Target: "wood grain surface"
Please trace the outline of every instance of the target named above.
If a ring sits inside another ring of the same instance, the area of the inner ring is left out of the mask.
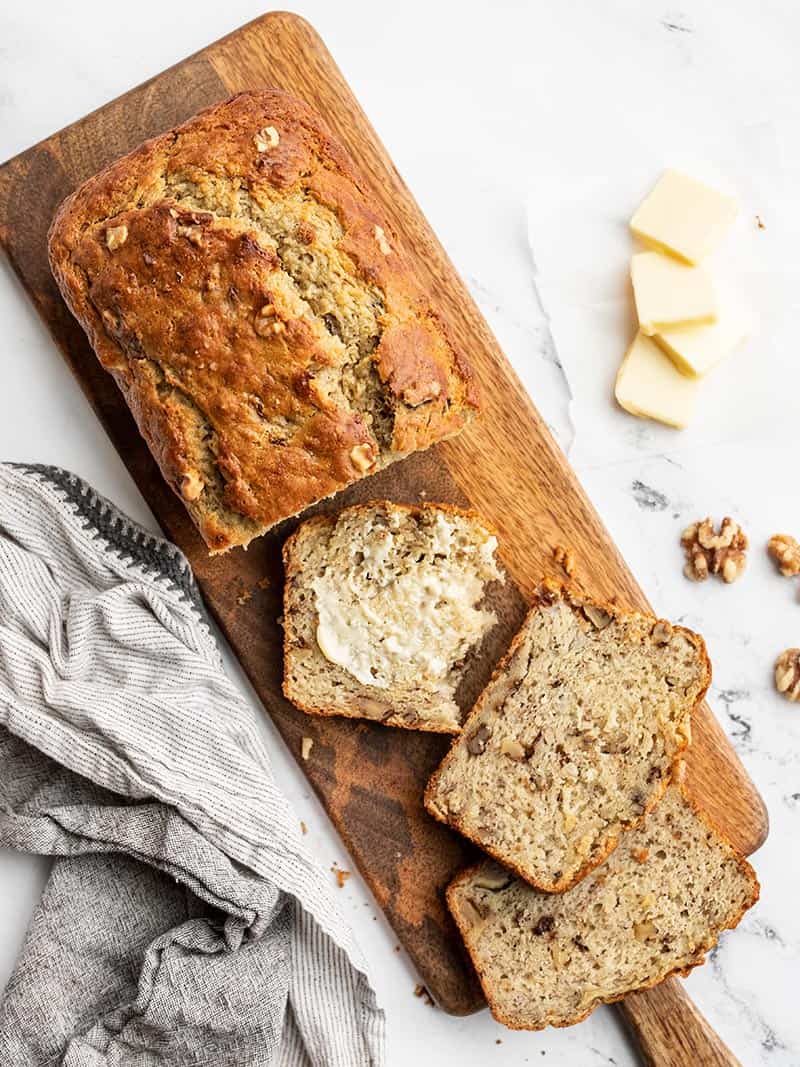
[[[276,13],[264,16],[18,156],[0,168],[0,238],[15,269],[165,533],[184,550],[192,565],[207,603],[296,759],[303,735],[315,739],[311,760],[299,762],[436,1001],[448,1012],[464,1015],[484,1005],[480,991],[443,904],[442,888],[471,855],[471,847],[425,815],[421,801],[423,785],[443,754],[448,739],[350,721],[305,717],[281,696],[280,545],[295,523],[287,523],[251,546],[211,560],[181,505],[164,482],[111,378],[101,369],[81,329],[66,310],[48,270],[45,244],[48,225],[58,202],[80,182],[148,136],[162,132],[211,103],[240,90],[276,85],[301,97],[318,110],[353,155],[387,216],[402,235],[415,267],[480,377],[486,402],[483,416],[460,437],[401,463],[340,496],[334,505],[383,496],[398,500],[441,500],[471,505],[484,513],[499,530],[503,559],[512,578],[500,604],[502,621],[486,660],[498,656],[523,614],[525,597],[545,573],[559,576],[551,555],[555,543],[572,546],[583,588],[627,606],[646,608],[647,603],[466,290],[315,31],[298,16]],[[768,824],[764,805],[709,709],[703,706],[696,715],[688,778],[691,791],[738,848],[750,853],[764,841]],[[659,989],[642,995],[659,1014]]]
[[[740,1062],[722,1041],[690,1000],[681,982],[677,979],[671,979],[653,990],[629,995],[624,1002],[624,1015],[629,1028],[643,1053],[643,1061],[647,1067],[741,1067]]]

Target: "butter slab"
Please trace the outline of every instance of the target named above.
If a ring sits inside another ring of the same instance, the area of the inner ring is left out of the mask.
[[[654,335],[654,339],[683,374],[698,378],[703,377],[736,348],[753,330],[753,316],[731,297],[722,300],[717,323],[663,331]]]
[[[670,359],[651,338],[639,331],[625,356],[617,374],[615,393],[617,401],[623,409],[634,415],[655,420],[677,429],[683,429],[688,425],[694,414],[699,386],[699,380],[685,376],[678,371]]]
[[[631,263],[631,275],[640,330],[649,336],[672,329],[716,322],[718,313],[716,292],[711,277],[703,268],[686,266],[658,252],[645,252],[633,255]]]
[[[649,246],[672,255],[690,265],[697,264],[718,246],[738,214],[738,206],[735,200],[678,171],[667,170],[630,220],[630,228],[637,237]]]

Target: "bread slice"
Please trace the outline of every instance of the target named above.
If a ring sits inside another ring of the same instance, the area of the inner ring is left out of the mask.
[[[497,621],[493,613],[481,607],[487,583],[501,578],[495,559],[496,538],[477,515],[444,505],[426,504],[416,507],[378,501],[345,509],[335,516],[320,515],[303,523],[284,546],[286,581],[284,599],[285,659],[284,694],[307,713],[375,719],[390,725],[440,732],[458,732],[463,717],[455,696],[467,659]]]
[[[701,963],[723,929],[736,927],[745,911],[757,901],[760,889],[753,869],[693,806],[679,785],[672,785],[655,811],[642,826],[627,835],[609,860],[575,887],[560,895],[540,893],[495,863],[485,862],[458,875],[448,888],[447,900],[477,971],[494,1017],[511,1028],[537,1030],[549,1025],[568,1026],[583,1020],[598,1004],[616,1001],[631,992],[649,987],[676,973],[684,974]]]
[[[657,619],[597,603],[548,582],[541,589],[524,624],[466,722],[464,730],[429,783],[424,801],[430,814],[454,827],[542,891],[564,892],[613,851],[622,831],[635,825],[656,805],[671,777],[673,765],[690,740],[690,714],[710,682],[710,667],[703,640],[692,632]]]

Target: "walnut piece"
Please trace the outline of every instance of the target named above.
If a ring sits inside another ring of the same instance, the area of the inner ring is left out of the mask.
[[[778,566],[781,574],[788,577],[800,574],[800,543],[790,535],[782,534],[776,534],[771,537],[768,543],[768,552]]]
[[[746,566],[747,536],[737,522],[729,517],[724,517],[718,533],[714,530],[712,519],[708,518],[692,524],[682,534],[681,541],[686,557],[684,575],[692,581],[705,581],[710,574],[719,576],[728,584],[740,577]]]
[[[128,227],[124,224],[110,227],[106,229],[106,244],[108,249],[113,252],[123,245],[127,239],[128,235]]]
[[[634,935],[637,940],[644,941],[654,938],[657,934],[657,930],[654,924],[648,920],[644,922],[636,923],[633,925]]]
[[[258,132],[254,138],[254,142],[258,152],[265,152],[277,146],[279,142],[279,135],[274,126],[267,126]]]
[[[475,887],[495,892],[508,888],[512,881],[512,875],[508,872],[500,868],[488,867],[474,877],[473,883]]]
[[[790,648],[781,653],[775,664],[775,685],[778,692],[788,700],[795,702],[800,701],[800,648]]]
[[[658,620],[651,631],[651,636],[655,644],[660,645],[665,645],[669,643],[673,633],[673,629],[670,623],[665,620]]]
[[[559,544],[555,546],[552,551],[553,557],[555,561],[564,571],[570,577],[574,574],[575,568],[575,559],[572,551]]]
[[[392,251],[382,227],[376,225],[374,228],[374,235],[380,251],[383,255],[389,255]]]
[[[368,443],[363,443],[353,447],[350,453],[350,458],[354,466],[363,473],[367,471],[374,466],[376,459],[372,446]]]
[[[601,630],[608,626],[612,620],[612,616],[604,610],[594,605],[583,604],[583,613],[596,629]]]
[[[502,754],[506,755],[515,760],[521,760],[525,758],[526,752],[521,743],[514,739],[508,738],[504,738],[500,746]]]
[[[273,304],[268,304],[263,306],[257,314],[254,320],[254,330],[259,336],[266,337],[272,335],[277,335],[285,330],[285,324],[276,317],[277,313]]]
[[[189,471],[182,476],[180,488],[181,496],[188,501],[193,501],[198,499],[205,487],[204,482],[197,471]]]
[[[468,752],[472,755],[481,755],[485,751],[486,745],[491,735],[491,731],[485,724],[481,724],[476,730],[467,742],[467,746]]]

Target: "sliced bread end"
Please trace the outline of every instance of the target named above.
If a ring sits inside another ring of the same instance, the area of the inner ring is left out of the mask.
[[[494,1017],[511,1028],[533,1030],[577,1024],[600,1004],[612,1002],[702,964],[723,930],[734,927],[759,897],[759,883],[752,868],[694,805],[681,786],[674,784],[645,824],[630,833],[609,859],[575,887],[558,896],[539,892],[493,861],[484,862],[459,874],[447,889],[447,901],[477,971]]]

